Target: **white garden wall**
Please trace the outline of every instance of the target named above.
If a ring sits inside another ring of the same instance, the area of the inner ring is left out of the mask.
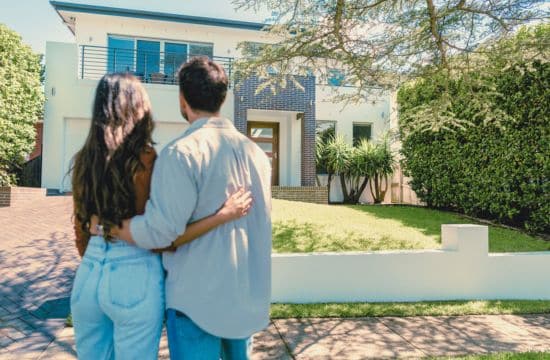
[[[287,254],[274,254],[272,268],[272,301],[290,303],[345,302],[369,301],[373,302],[472,299],[550,299],[550,252],[488,254],[488,227],[479,225],[442,225],[442,250],[335,253]]]

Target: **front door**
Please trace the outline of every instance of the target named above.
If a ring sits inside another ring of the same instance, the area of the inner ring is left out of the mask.
[[[248,137],[260,146],[270,160],[272,168],[272,185],[279,185],[279,178],[278,180],[279,165],[278,161],[279,155],[279,123],[267,122],[248,122],[247,131]]]

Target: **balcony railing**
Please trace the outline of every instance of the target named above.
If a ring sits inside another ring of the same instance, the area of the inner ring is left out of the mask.
[[[129,72],[133,74],[145,83],[168,84],[174,85],[178,83],[177,72],[181,64],[187,61],[190,56],[198,56],[198,54],[190,55],[181,53],[159,52],[146,51],[142,50],[105,47],[88,45],[82,45],[80,48],[79,77],[82,79],[92,79],[97,80],[107,73],[120,72]],[[232,76],[233,58],[212,56],[207,55],[222,66],[225,70],[231,84]]]

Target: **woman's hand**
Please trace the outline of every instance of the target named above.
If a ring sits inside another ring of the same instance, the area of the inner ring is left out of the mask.
[[[231,195],[221,208],[218,210],[217,215],[221,216],[226,222],[238,219],[248,214],[250,208],[251,208],[253,199],[250,191],[246,191],[242,188],[238,190],[238,191]]]

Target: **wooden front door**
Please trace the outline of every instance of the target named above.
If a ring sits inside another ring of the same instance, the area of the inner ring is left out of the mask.
[[[248,137],[260,146],[270,160],[272,168],[272,185],[279,185],[278,175],[279,177],[279,123],[269,122],[248,122],[247,129]]]

